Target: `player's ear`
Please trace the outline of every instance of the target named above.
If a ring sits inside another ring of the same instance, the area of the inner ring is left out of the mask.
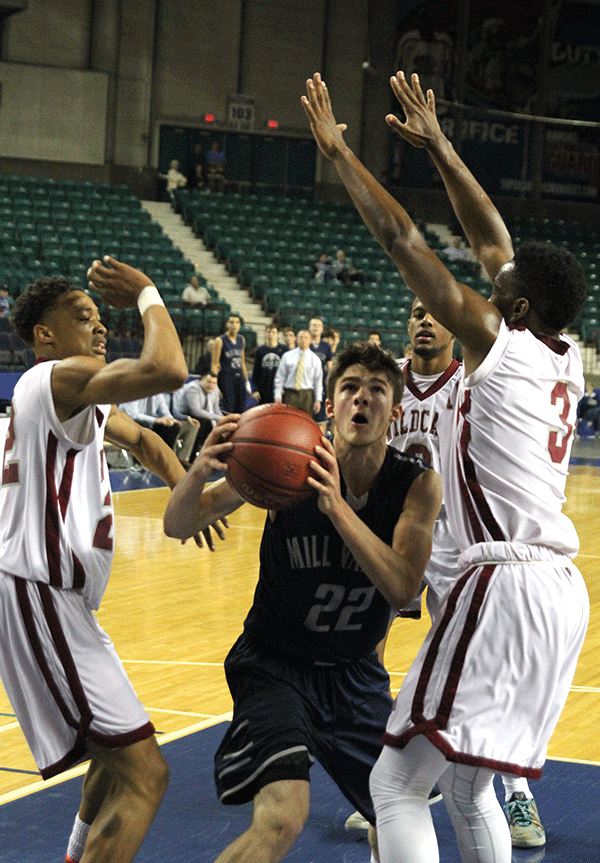
[[[524,297],[520,297],[514,300],[509,320],[508,323],[516,323],[523,320],[529,312],[530,308],[529,300]]]
[[[392,407],[392,410],[390,416],[390,423],[397,421],[400,417],[402,413],[402,407],[400,402]]]
[[[42,344],[48,344],[52,341],[53,337],[52,331],[47,325],[42,323],[39,323],[33,326],[33,332],[35,340]]]
[[[334,419],[334,408],[333,403],[330,399],[326,398],[325,403],[325,408],[326,416],[330,419]]]

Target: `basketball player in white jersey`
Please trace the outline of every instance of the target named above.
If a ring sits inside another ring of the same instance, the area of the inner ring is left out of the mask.
[[[140,271],[109,258],[89,270],[90,285],[108,304],[121,309],[138,306],[144,326],[144,342],[139,359],[121,359],[106,365],[106,331],[92,298],[60,277],[43,278],[28,287],[16,301],[11,320],[18,334],[33,347],[38,361],[16,384],[5,447],[0,502],[0,674],[7,693],[42,776],[48,779],[84,759],[92,758],[83,786],[82,801],[67,853],[67,861],[127,863],[133,859],[153,819],[167,785],[168,768],[155,739],[153,727],[129,680],[110,640],[94,618],[107,583],[113,557],[114,532],[110,480],[102,443],[105,439],[128,450],[172,487],[185,473],[171,449],[152,431],[142,428],[111,404],[179,388],[188,375],[177,332],[154,284]]]
[[[583,578],[572,562],[579,546],[575,527],[561,511],[577,405],[583,391],[582,362],[576,344],[559,332],[580,313],[586,291],[583,269],[568,251],[543,243],[525,244],[515,253],[500,214],[440,131],[431,90],[425,100],[415,75],[410,88],[401,72],[391,82],[407,118],[404,123],[388,114],[387,123],[411,143],[426,147],[440,172],[466,236],[494,284],[490,301],[456,280],[427,245],[403,207],[385,191],[348,148],[332,113],[328,92],[318,74],[307,82],[307,95],[302,100],[320,150],[333,162],[367,226],[396,264],[403,278],[435,318],[461,341],[465,365],[453,412],[452,435],[441,441],[441,474],[451,530],[461,552],[458,578],[406,678],[388,722],[384,749],[371,776],[382,863],[437,863],[439,852],[427,797],[437,781],[456,832],[463,863],[509,863],[512,854],[509,829],[493,789],[494,772],[539,778],[548,742],[566,700],[587,626],[589,602]]]

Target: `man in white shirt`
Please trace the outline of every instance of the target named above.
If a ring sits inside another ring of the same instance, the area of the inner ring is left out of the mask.
[[[194,274],[190,279],[188,284],[184,289],[182,295],[182,300],[188,305],[193,308],[200,307],[204,307],[211,302],[211,295],[205,287],[200,285],[198,277]]]
[[[274,396],[276,402],[290,405],[299,408],[311,416],[319,413],[322,394],[322,379],[323,375],[321,361],[315,353],[310,350],[311,336],[308,330],[302,330],[297,333],[298,347],[284,353],[275,376],[274,385]]]
[[[210,371],[205,373],[202,377],[191,380],[173,394],[173,411],[199,423],[199,429],[194,448],[194,456],[216,423],[223,415],[220,406],[220,392],[217,386],[217,376]]]

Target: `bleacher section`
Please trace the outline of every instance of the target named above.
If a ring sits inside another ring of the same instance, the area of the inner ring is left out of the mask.
[[[371,235],[353,207],[319,203],[273,196],[246,194],[202,194],[183,189],[175,191],[175,207],[215,254],[250,292],[281,325],[306,326],[310,317],[321,316],[326,324],[340,331],[342,342],[365,337],[371,328],[380,330],[386,346],[398,353],[406,339],[406,323],[412,295],[392,263]],[[365,283],[349,287],[338,281],[320,282],[314,279],[313,264],[324,251],[333,259],[341,247],[356,268],[368,274]],[[468,275],[459,264],[452,266],[458,276],[483,292],[489,293],[489,281]],[[434,233],[425,232],[426,239],[434,249],[445,246]]]
[[[73,285],[87,289],[86,273],[94,258],[109,254],[144,271],[158,286],[183,338],[203,335],[203,327],[210,334],[221,332],[223,319],[230,311],[229,305],[221,302],[218,294],[194,268],[192,264],[152,218],[127,186],[104,183],[61,181],[4,174],[0,177],[0,284],[6,284],[13,299],[35,278],[50,275],[66,276]],[[108,307],[95,295],[102,319],[111,335],[125,340],[109,351],[109,359],[128,354],[128,341],[139,334],[139,317],[135,311],[117,311]],[[184,308],[181,302],[181,293],[190,276],[195,273],[211,294],[213,308],[204,312]],[[20,369],[30,364],[32,356],[21,347],[3,343],[0,349],[0,365]]]

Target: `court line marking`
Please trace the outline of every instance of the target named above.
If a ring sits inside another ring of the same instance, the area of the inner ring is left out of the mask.
[[[0,806],[50,787],[58,785],[73,778],[84,775],[88,768],[88,761],[87,761],[47,780],[38,780],[23,787],[0,795]],[[230,721],[232,717],[232,711],[218,716],[213,716],[206,720],[173,732],[168,732],[156,738],[160,746],[224,721]]]

